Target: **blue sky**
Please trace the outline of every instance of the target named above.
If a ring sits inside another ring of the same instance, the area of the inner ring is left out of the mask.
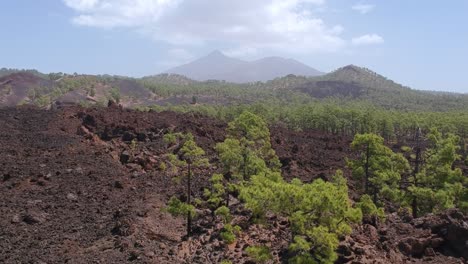
[[[248,60],[269,56],[281,56],[294,58],[322,71],[329,71],[345,65],[352,64],[367,67],[393,80],[416,89],[454,91],[468,93],[468,86],[465,75],[468,69],[468,0],[441,1],[403,0],[355,0],[145,0],[15,0],[11,1],[0,1],[0,32],[2,37],[0,43],[0,67],[25,68],[34,68],[44,72],[73,72],[94,74],[103,73],[136,76],[155,74],[177,65],[187,62],[217,49],[228,55]]]

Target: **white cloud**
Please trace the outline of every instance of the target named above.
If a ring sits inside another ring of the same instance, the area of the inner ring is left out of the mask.
[[[104,28],[127,27],[142,27],[157,22],[163,14],[176,7],[182,0],[63,0],[67,6],[77,11],[79,14],[72,19],[73,22],[78,25],[88,26]]]
[[[357,4],[353,6],[352,5],[352,9],[361,13],[362,14],[366,14],[372,11],[375,7],[375,5],[369,4],[364,4],[360,3],[362,4]]]
[[[359,46],[362,45],[369,45],[380,44],[384,43],[384,39],[380,36],[376,34],[368,34],[358,37],[352,39],[352,44],[355,45]]]
[[[250,53],[259,50],[267,50],[301,54],[319,52],[334,52],[340,50],[345,46],[346,42],[341,36],[343,29],[340,25],[328,25],[321,19],[313,15],[315,10],[324,7],[326,0],[216,0],[75,0],[63,0],[66,5],[77,12],[76,16],[72,18],[73,23],[83,26],[106,28],[129,28],[147,35],[156,40],[186,48],[192,45],[202,45],[208,43],[219,43],[234,50]]]
[[[75,9],[79,11],[84,11],[89,10],[95,7],[99,0],[64,0],[65,4],[74,9]]]

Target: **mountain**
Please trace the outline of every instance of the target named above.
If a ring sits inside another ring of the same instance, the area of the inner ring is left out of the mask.
[[[192,79],[201,81],[213,79],[217,79],[219,75],[222,76],[227,73],[234,71],[248,64],[247,62],[237,59],[228,57],[223,54],[219,51],[214,51],[206,56],[198,59],[190,63],[176,67],[166,71],[166,73],[182,75]]]
[[[321,72],[302,63],[292,59],[287,59],[279,57],[269,57],[250,62],[228,57],[219,51],[214,51],[206,56],[184,65],[170,69],[166,73],[183,75],[189,78],[200,81],[211,80],[223,80],[235,83],[245,83],[271,80],[291,74],[303,76],[318,76],[323,74]]]
[[[409,110],[421,110],[444,111],[449,109],[466,110],[468,103],[468,96],[462,94],[450,93],[437,93],[430,91],[415,90],[395,82],[381,75],[366,68],[360,67],[353,65],[348,65],[325,75],[308,79],[287,87],[291,90],[307,94],[312,97],[317,98],[343,98],[367,101],[384,108],[388,109]],[[281,79],[275,81],[281,82]]]

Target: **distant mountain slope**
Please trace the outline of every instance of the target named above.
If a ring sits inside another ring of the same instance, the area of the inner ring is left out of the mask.
[[[41,78],[47,79],[48,77],[47,75],[36,70],[32,69],[19,69],[5,68],[1,68],[0,71],[0,77],[3,77],[11,74],[18,73],[29,73]]]
[[[228,57],[217,50],[204,57],[187,64],[168,70],[167,73],[179,74],[198,81],[213,80],[223,80],[235,83],[244,83],[261,81],[263,82],[291,74],[305,76],[318,76],[323,74],[321,72],[295,60],[291,59],[286,59],[279,57],[270,57],[250,62],[240,60]]]
[[[424,91],[416,90],[406,87],[368,69],[352,65],[348,65],[328,74],[303,81],[295,85],[289,87],[290,90],[302,92],[316,98],[337,97],[369,101],[374,104],[389,109],[413,110],[420,109],[430,109],[436,111],[450,109],[468,110],[468,96],[462,94],[436,93],[429,91]]]
[[[51,91],[52,87],[54,87],[54,83],[50,80],[44,79],[30,72],[26,71],[21,71],[0,77],[0,105],[5,106],[14,106],[29,100],[33,100],[38,97],[39,93],[47,93]]]
[[[249,63],[244,61],[228,57],[218,51],[214,51],[206,56],[198,59],[190,63],[176,67],[166,71],[166,73],[177,74],[185,76],[192,79],[201,81],[220,78],[218,77],[226,76],[226,73],[232,72],[239,68],[239,67],[244,66]]]

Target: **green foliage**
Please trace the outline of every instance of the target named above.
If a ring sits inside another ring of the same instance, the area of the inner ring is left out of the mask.
[[[205,153],[204,150],[197,145],[192,134],[177,134],[175,138],[178,143],[179,148],[173,148],[174,153],[167,154],[167,157],[173,169],[175,170],[179,167],[187,167],[187,175],[186,179],[187,187],[186,191],[187,195],[187,205],[192,206],[191,200],[192,192],[192,187],[191,183],[193,175],[193,169],[198,168],[209,165],[208,160],[204,157]],[[191,236],[191,215],[192,214],[188,213],[187,218],[187,236]],[[173,137],[170,133],[169,136],[165,135],[165,140],[170,143],[173,142]]]
[[[190,133],[186,135],[184,139],[184,143],[178,153],[181,159],[182,160],[188,163],[198,167],[208,166],[208,160],[204,157],[205,153],[205,151],[197,145],[192,134],[190,134]]]
[[[244,111],[248,111],[262,118],[270,124],[283,124],[292,129],[314,129],[337,134],[351,135],[369,133],[379,134],[388,140],[405,137],[415,132],[418,126],[424,131],[428,131],[432,127],[436,127],[441,131],[455,133],[465,138],[468,130],[468,113],[465,107],[444,107],[440,110],[431,109],[434,102],[424,106],[416,111],[407,111],[415,105],[412,101],[411,106],[393,107],[398,104],[389,104],[384,107],[374,104],[375,97],[371,101],[361,100],[352,100],[348,98],[331,98],[320,100],[313,99],[304,94],[288,93],[284,90],[272,90],[269,86],[264,95],[252,96],[248,98],[259,98],[257,102],[247,104],[243,102],[229,105],[205,104],[195,106],[185,105],[161,107],[157,106],[158,111],[164,109],[185,112],[195,111],[227,121],[231,121]],[[441,97],[433,100],[441,102],[445,99]],[[468,104],[468,96],[465,96],[466,104]],[[233,97],[229,97],[232,104]]]
[[[241,228],[238,226],[233,226],[230,224],[225,224],[222,230],[221,231],[220,236],[227,244],[231,244],[235,242],[236,238],[236,235],[240,233],[241,232]]]
[[[41,96],[37,97],[35,102],[37,106],[42,107],[46,107],[50,105],[51,101],[50,97],[46,95],[39,95]]]
[[[259,155],[257,149],[253,148],[253,144],[244,138],[239,139],[227,138],[224,142],[217,144],[216,149],[219,155],[220,162],[222,163],[224,171],[224,175],[229,175],[231,181],[237,181],[248,180],[249,177],[267,170],[267,165]]]
[[[411,152],[412,151],[411,147],[407,146],[402,146],[401,149],[402,152],[407,153]]]
[[[215,210],[215,215],[220,216],[222,218],[224,223],[227,223],[231,221],[231,217],[230,210],[229,208],[225,206],[222,206]]]
[[[96,91],[94,87],[92,87],[89,92],[89,96],[94,97],[96,95]]]
[[[313,258],[319,263],[334,263],[338,257],[335,251],[338,248],[339,240],[337,235],[330,232],[327,227],[323,226],[316,226],[318,227],[313,227],[306,232],[307,238],[308,243],[301,246],[308,245],[310,249],[313,253]],[[299,255],[305,255],[301,250]],[[294,247],[291,248],[293,252]]]
[[[425,162],[420,172],[415,175],[411,178],[412,184],[408,189],[415,204],[418,215],[434,212],[438,212],[448,208],[459,207],[464,210],[468,201],[466,193],[466,187],[468,183],[461,170],[453,167],[454,163],[462,158],[458,153],[460,149],[459,144],[460,138],[452,134],[443,135],[436,129],[432,129],[428,136],[432,146],[425,153],[424,158]]]
[[[267,246],[250,246],[246,248],[246,251],[250,258],[256,263],[265,263],[273,258],[272,257],[270,250]]]
[[[354,150],[359,151],[360,156],[357,160],[348,160],[348,166],[352,169],[353,177],[361,182],[361,188],[365,193],[373,196],[374,203],[384,198],[395,201],[400,196],[399,191],[399,186],[401,179],[401,175],[409,170],[409,164],[402,154],[396,154],[389,148],[384,145],[384,139],[378,135],[372,134],[357,134],[354,138],[351,146]]]
[[[207,200],[210,209],[215,210],[219,207],[220,207],[224,199],[226,192],[225,187],[223,184],[223,175],[219,174],[213,174],[213,175],[210,180],[211,185],[211,189],[205,189],[204,191],[204,195]]]
[[[169,153],[171,154],[167,154],[166,156],[168,160],[168,163],[175,169],[177,169],[177,167],[182,167],[186,165],[186,162],[182,160],[180,160],[176,154]]]
[[[167,166],[165,162],[160,162],[159,166],[159,170],[164,172],[165,171],[167,170]]]
[[[306,185],[297,179],[289,183],[270,172],[270,175],[258,175],[252,176],[251,181],[241,188],[241,197],[245,202],[245,206],[256,214],[263,214],[270,212],[282,215],[288,218],[294,237],[294,241],[290,248],[297,256],[290,261],[294,263],[307,263],[302,261],[306,259],[318,259],[322,262],[331,263],[336,260],[336,250],[340,237],[351,233],[350,223],[361,221],[362,215],[361,211],[352,207],[348,195],[347,183],[341,171],[336,173],[332,182],[326,182],[320,179]]]
[[[109,93],[112,99],[117,103],[119,103],[121,98],[120,89],[116,87],[113,87],[113,88],[109,90]]]
[[[180,134],[168,133],[163,136],[163,140],[166,145],[169,146],[176,144],[179,136],[180,136]]]
[[[216,145],[216,150],[218,153],[219,159],[223,167],[223,172],[226,176],[228,173],[232,177],[236,179],[242,179],[243,165],[243,156],[242,158],[243,148],[239,140],[231,138],[227,138],[225,141]]]
[[[254,150],[255,154],[260,158],[264,160],[269,168],[277,171],[281,166],[280,162],[271,146],[269,129],[266,122],[260,117],[252,113],[246,111],[233,121],[229,123],[227,131],[228,138],[238,139],[244,149]],[[242,153],[246,155],[248,154]]]
[[[378,219],[382,221],[385,220],[385,213],[383,208],[378,208],[374,203],[369,195],[363,195],[358,203],[356,203],[356,207],[361,209],[363,217],[365,218],[372,219]]]
[[[189,214],[193,217],[196,215],[194,206],[180,201],[179,199],[175,197],[171,197],[166,208],[166,209],[171,215],[176,216],[183,216],[185,219]]]
[[[223,260],[219,263],[222,264],[232,264],[232,262],[228,260]]]
[[[227,133],[227,137],[224,142],[216,144],[216,147],[223,170],[223,175],[225,182],[223,196],[226,192],[226,205],[230,204],[228,193],[237,189],[253,175],[266,174],[273,174],[273,171],[278,176],[281,165],[278,158],[271,146],[269,129],[264,120],[253,114],[248,112],[244,112],[228,125]]]

